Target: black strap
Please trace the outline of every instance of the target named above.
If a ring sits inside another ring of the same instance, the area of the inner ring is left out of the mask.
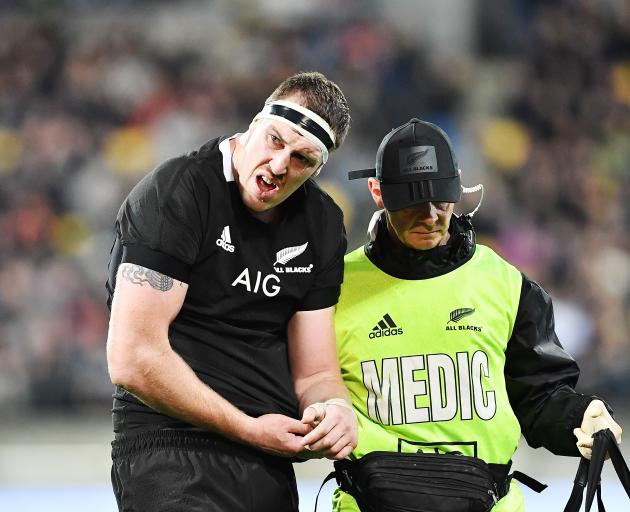
[[[588,473],[589,463],[588,459],[582,458],[579,465],[574,481],[574,485],[568,501],[563,512],[575,512],[579,511],[583,501],[583,495],[588,479]]]
[[[526,474],[519,471],[515,471],[508,476],[508,488],[510,479],[515,479],[528,487],[538,494],[545,490],[548,486],[542,483],[530,476]]]
[[[376,175],[376,169],[372,168],[370,169],[366,169],[351,171],[348,172],[348,179],[351,180],[362,178],[375,177]]]
[[[609,445],[608,452],[617,475],[629,498],[630,498],[630,471],[627,464],[622,455],[615,438],[611,431],[607,429],[607,435],[609,438]]]
[[[315,504],[314,508],[314,512],[317,512],[318,499],[322,489],[327,482],[331,480],[336,477],[336,472],[332,470],[325,478],[320,486],[320,487],[316,496]]]
[[[601,474],[607,452],[610,457],[617,475],[627,494],[630,499],[630,472],[616,441],[615,436],[608,428],[593,434],[593,441],[592,456],[590,461],[585,458],[581,458],[571,495],[563,512],[578,512],[582,503],[584,490],[586,486],[586,495],[585,512],[589,512],[596,494],[599,512],[605,512],[604,506],[601,495]]]
[[[628,465],[624,459],[614,434],[609,429],[605,429],[603,434],[608,440],[608,448],[604,452],[604,457],[607,451],[617,474],[617,476],[628,496],[630,499],[630,470],[628,469]]]
[[[590,511],[596,492],[600,497],[601,491],[601,475],[608,446],[608,439],[603,435],[594,435],[592,454],[588,470],[587,481],[586,496],[585,511]],[[601,499],[598,499],[598,509],[602,512],[603,503],[600,504]]]
[[[353,496],[357,502],[361,511],[367,511],[371,510],[369,504],[363,502],[359,493],[356,492],[352,478],[351,473],[354,462],[350,460],[345,459],[343,460],[335,461],[334,464],[335,470],[331,472],[326,476],[321,485],[316,496],[314,512],[317,512],[318,499],[322,489],[327,482],[335,478],[338,485],[343,491]]]
[[[589,479],[588,474],[590,465],[589,460],[582,458],[574,482],[574,486],[570,497],[565,507],[564,512],[579,512],[583,499],[584,490],[587,486]],[[597,497],[598,507],[598,512],[606,512],[601,495],[601,480],[598,479],[595,492]],[[586,510],[590,510],[590,504]]]
[[[546,489],[547,485],[542,483],[530,476],[519,471],[509,472],[511,468],[512,462],[511,460],[506,464],[500,464],[488,463],[489,468],[498,490],[498,495],[499,499],[503,498],[509,491],[511,479],[515,479],[530,488],[535,492],[539,493]]]

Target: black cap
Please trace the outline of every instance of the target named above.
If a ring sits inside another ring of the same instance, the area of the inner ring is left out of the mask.
[[[409,122],[392,130],[383,139],[378,149],[375,168],[348,172],[349,179],[376,177],[380,182],[383,201],[386,209],[393,211],[402,209],[420,203],[432,201],[439,202],[459,202],[462,190],[459,170],[450,140],[442,129],[431,123],[413,117]]]

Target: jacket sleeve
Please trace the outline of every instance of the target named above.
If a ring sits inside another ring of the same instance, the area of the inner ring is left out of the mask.
[[[505,372],[507,390],[510,402],[520,424],[522,432],[529,445],[535,448],[542,446],[557,455],[580,456],[572,430],[580,426],[584,412],[590,402],[597,397],[587,396],[576,392],[574,388],[578,380],[579,370],[577,363],[562,347],[555,332],[553,308],[550,296],[535,282],[523,275],[519,306],[512,335],[507,345]]]

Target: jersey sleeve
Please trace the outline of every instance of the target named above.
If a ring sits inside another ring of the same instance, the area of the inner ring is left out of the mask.
[[[188,166],[189,162],[188,157],[179,157],[165,162],[142,179],[130,193],[119,210],[116,226],[122,252],[120,261],[139,265],[167,275],[184,282],[188,282],[191,266],[195,263],[201,247],[204,230],[204,217],[201,210],[203,204],[209,201],[209,197],[203,197],[205,186],[195,186],[194,178]]]
[[[323,208],[318,222],[321,227],[319,238],[316,242],[322,246],[319,259],[319,270],[310,289],[298,306],[298,310],[316,310],[334,306],[339,298],[343,276],[343,260],[347,246],[347,239],[341,209],[327,196],[325,197],[332,203]]]
[[[580,373],[576,361],[563,349],[556,335],[551,297],[536,283],[523,275],[521,295],[513,332],[506,349],[505,377],[510,402],[520,424],[522,432],[529,445],[535,448],[543,446],[557,455],[580,456],[572,430],[580,426],[584,412],[590,402],[597,397],[580,394],[574,390]]]

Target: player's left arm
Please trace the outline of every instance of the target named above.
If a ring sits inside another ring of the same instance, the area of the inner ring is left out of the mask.
[[[338,460],[344,458],[352,452],[357,443],[357,419],[352,407],[348,392],[342,380],[337,358],[333,318],[334,306],[322,309],[296,312],[290,321],[288,327],[288,340],[289,356],[295,391],[303,414],[302,421],[310,424],[315,428],[302,439],[306,449],[325,457]]]

